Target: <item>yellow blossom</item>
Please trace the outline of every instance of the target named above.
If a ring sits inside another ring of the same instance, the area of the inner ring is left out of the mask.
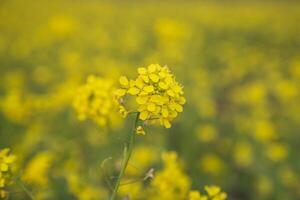
[[[183,111],[183,106],[186,100],[183,95],[183,88],[175,79],[174,75],[172,74],[167,66],[162,67],[158,64],[151,64],[146,68],[142,67],[138,69],[138,77],[134,80],[129,80],[126,76],[121,76],[119,80],[120,88],[116,90],[115,94],[119,100],[123,100],[125,95],[129,95],[134,96],[137,104],[135,110],[140,112],[139,118],[144,121],[148,120],[154,123],[159,123],[167,128],[171,128],[171,121],[176,117],[178,113]],[[123,113],[124,111],[120,112]]]
[[[207,196],[204,196],[199,193],[201,192],[195,191],[190,191],[189,194],[189,198],[187,199],[192,200],[207,200]]]
[[[288,150],[285,145],[278,143],[272,143],[267,146],[266,156],[271,160],[275,162],[278,162],[284,160],[288,155]]]
[[[92,75],[87,78],[87,83],[79,88],[74,100],[73,105],[77,112],[79,120],[84,120],[90,118],[97,122],[101,126],[106,126],[112,117],[114,112],[113,112],[115,108],[113,98],[113,84],[111,80],[103,79]],[[125,117],[127,112],[120,106],[120,111]],[[123,84],[129,84],[124,77],[120,82]],[[118,91],[121,93],[123,91]]]
[[[49,180],[48,179],[48,172],[51,166],[51,164],[53,160],[53,154],[50,152],[42,152],[33,157],[33,158],[27,165],[24,170],[23,177],[26,182],[36,185],[38,185],[40,187],[47,187],[48,185]]]
[[[10,154],[10,149],[6,148],[2,150],[0,150],[0,198],[4,198],[3,199],[7,197],[7,192],[5,189],[6,186],[11,182],[12,176],[12,168],[16,157],[14,155]]]
[[[205,189],[208,194],[209,199],[214,200],[225,200],[227,198],[227,194],[223,192],[221,192],[221,188],[217,186],[205,186]]]
[[[208,173],[210,173],[214,175],[219,175],[222,171],[225,165],[223,162],[220,158],[220,157],[214,154],[207,154],[203,156],[200,161],[200,166],[202,170]]]
[[[138,126],[136,129],[136,134],[139,135],[145,135],[146,134],[142,126]]]
[[[227,194],[224,192],[222,192],[220,187],[216,186],[205,186],[205,190],[207,193],[207,195],[201,195],[200,192],[193,190],[189,192],[189,200],[226,200],[227,198]]]
[[[150,190],[152,191],[149,199],[158,200],[182,199],[183,199],[187,196],[190,185],[190,181],[178,163],[177,158],[177,154],[174,152],[167,152],[162,155],[162,157],[164,164],[164,168],[154,176],[154,178],[151,184]]]

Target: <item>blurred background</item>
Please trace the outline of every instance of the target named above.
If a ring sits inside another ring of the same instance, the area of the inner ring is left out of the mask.
[[[141,173],[153,166],[160,167],[162,151],[176,151],[183,167],[191,180],[193,188],[197,189],[206,184],[219,184],[232,200],[300,199],[300,163],[299,156],[300,134],[300,5],[295,1],[155,1],[151,1],[39,0],[1,0],[0,5],[0,148],[10,147],[17,156],[18,170],[25,183],[39,199],[100,199],[106,199],[109,191],[102,178],[107,174],[100,166],[103,160],[112,157],[108,171],[114,168],[122,151],[122,134],[127,130],[126,121],[120,120],[111,127],[101,128],[92,121],[79,122],[72,106],[74,92],[79,85],[83,84],[89,74],[116,80],[121,75],[136,77],[136,68],[153,63],[167,64],[184,88],[187,103],[170,130],[159,127],[146,127],[146,135],[138,139],[132,163],[139,167],[137,171],[129,167],[128,173]],[[12,194],[11,199],[27,199],[23,194]]]

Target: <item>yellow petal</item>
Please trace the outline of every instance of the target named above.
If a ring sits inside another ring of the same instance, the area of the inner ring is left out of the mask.
[[[162,71],[160,73],[159,71],[159,75],[161,78],[165,78],[166,77],[166,73]]]
[[[163,82],[159,82],[159,86],[160,88],[166,90],[164,89],[168,89],[168,85],[167,84]]]
[[[156,109],[156,105],[153,103],[149,103],[147,106],[147,110],[151,112],[154,112]]]
[[[138,94],[141,96],[147,96],[149,94],[147,92],[143,91],[142,91]]]
[[[4,172],[8,171],[8,165],[6,163],[2,163],[0,167],[0,171]]]
[[[162,106],[162,116],[166,118],[166,116],[167,118],[169,114],[168,109],[168,108],[164,106],[163,108]]]
[[[128,86],[129,84],[129,82],[126,76],[121,76],[119,80],[119,83],[123,86]]]
[[[140,78],[139,78],[135,81],[135,85],[139,88],[142,89],[144,86],[145,85],[143,80]]]
[[[135,81],[134,80],[130,80],[129,83],[129,87],[134,87],[135,85]]]
[[[4,158],[4,162],[9,164],[14,162],[16,158],[17,157],[13,155],[9,155],[11,156],[8,156]]]
[[[150,93],[154,91],[154,87],[151,85],[144,87],[144,89],[143,90],[148,93]]]
[[[153,102],[157,103],[161,101],[162,100],[161,96],[157,95],[152,95],[150,101]]]
[[[182,93],[182,88],[178,85],[174,85],[172,88],[174,92],[178,93]]]
[[[157,83],[159,80],[159,76],[155,74],[150,74],[149,77],[153,82]]]
[[[169,100],[169,98],[167,97],[163,97],[159,95],[155,95],[151,96],[151,97],[150,101],[153,102],[158,105],[162,105],[168,102]]]
[[[119,112],[123,118],[127,117],[128,113],[125,108],[124,106],[119,106]]]
[[[152,112],[156,115],[159,115],[161,112],[161,107],[156,105],[156,108],[154,112]]]
[[[176,103],[172,102],[171,101],[168,105],[169,109],[173,111],[176,110]]]
[[[146,75],[142,75],[140,76],[146,84],[147,83],[149,82],[149,77]]]
[[[175,111],[170,111],[169,114],[169,118],[175,118],[176,117],[178,113]]]
[[[136,129],[136,134],[139,135],[145,135],[146,134],[142,126],[138,126]]]
[[[143,105],[141,104],[146,104],[148,100],[148,96],[138,96],[136,99],[136,101],[137,103]]]
[[[138,73],[141,75],[143,75],[147,74],[147,69],[142,67],[140,68],[138,68]]]
[[[205,189],[209,196],[212,197],[218,194],[219,192],[220,194],[221,189],[217,186],[205,186]]]
[[[151,73],[155,72],[157,68],[158,67],[154,64],[152,64],[148,66],[148,72]]]
[[[126,90],[124,89],[117,89],[115,94],[117,94],[115,95],[120,97],[125,95],[126,94]]]
[[[139,93],[140,91],[138,88],[134,87],[131,88],[126,92],[132,95],[135,95]]]
[[[179,104],[183,105],[184,104],[186,103],[186,99],[184,97],[180,97],[179,100]]]
[[[167,89],[167,94],[172,97],[176,96],[174,95],[176,94],[172,91],[174,90],[169,89],[168,91]]]
[[[149,115],[148,111],[142,111],[139,116],[139,117],[141,120],[145,120],[148,119]]]
[[[178,112],[182,112],[183,111],[183,107],[179,104],[175,103],[175,110]]]
[[[173,83],[173,79],[170,77],[166,77],[164,81],[165,81],[167,85],[172,85]]]
[[[137,110],[140,112],[146,111],[147,109],[147,105],[143,104],[141,106],[140,104]]]
[[[165,127],[166,128],[170,128],[171,126],[171,124],[168,119],[163,119],[163,124]]]

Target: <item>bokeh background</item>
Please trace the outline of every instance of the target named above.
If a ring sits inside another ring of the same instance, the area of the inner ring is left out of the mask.
[[[117,80],[120,75],[135,76],[137,67],[146,66],[152,63],[167,64],[184,87],[187,103],[171,129],[150,126],[146,128],[147,135],[138,139],[132,162],[135,167],[129,167],[128,173],[141,174],[151,167],[160,168],[162,151],[176,151],[183,168],[191,179],[192,187],[198,189],[207,184],[219,184],[232,200],[300,199],[300,161],[299,156],[300,134],[300,5],[295,1],[198,1],[131,1],[27,0],[0,0],[0,148],[9,147],[17,156],[20,175],[31,191],[41,199],[106,199],[109,191],[102,178],[108,173],[100,167],[104,160],[109,163],[108,172],[113,170],[122,152],[122,137],[129,123],[121,119],[111,127],[101,128],[92,121],[79,122],[72,106],[73,97],[77,87],[83,83],[89,74]],[[27,199],[24,195],[16,192],[11,199]]]

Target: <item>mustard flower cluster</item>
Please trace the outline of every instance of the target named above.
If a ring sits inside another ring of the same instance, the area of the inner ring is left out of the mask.
[[[189,194],[189,200],[226,200],[227,198],[227,194],[224,192],[222,192],[220,187],[216,186],[205,186],[205,190],[207,193],[207,195],[203,195],[199,193],[201,192],[195,191],[190,191]]]
[[[82,85],[78,90],[76,94],[74,99],[73,106],[77,112],[79,120],[84,120],[88,118],[92,119],[96,122],[101,126],[106,126],[108,122],[111,117],[111,112],[114,108],[113,93],[113,82],[109,80],[96,77],[91,75],[88,76],[86,84]]]
[[[151,187],[155,188],[154,189],[154,194],[152,199],[154,200],[159,199],[163,200],[176,199],[186,199],[187,192],[189,189],[190,185],[190,181],[187,175],[183,172],[181,168],[178,164],[177,158],[177,154],[174,152],[167,152],[162,155],[163,162],[164,164],[164,168],[156,174],[152,182],[151,183]]]
[[[10,183],[12,176],[11,172],[12,170],[12,164],[13,164],[15,160],[15,156],[11,154],[10,153],[10,149],[6,148],[2,150],[0,150],[0,198],[6,198],[7,196],[6,186]]]
[[[172,74],[167,66],[162,67],[158,64],[151,64],[146,68],[142,67],[138,69],[138,77],[134,80],[129,79],[123,75],[119,80],[120,84],[120,88],[116,91],[116,95],[118,99],[121,104],[120,111],[125,117],[127,109],[123,105],[125,96],[128,95],[134,96],[136,101],[137,105],[133,110],[140,113],[139,118],[144,121],[149,121],[155,123],[157,122],[167,128],[171,128],[171,121],[176,117],[178,113],[183,111],[183,106],[186,101],[183,95],[183,88],[175,79],[174,75]]]
[[[145,184],[141,182],[126,185],[120,188],[120,195],[125,196],[131,199],[164,200],[169,200],[173,199],[178,200],[227,200],[227,194],[221,191],[220,187],[214,185],[210,186],[205,186],[204,190],[206,191],[206,194],[202,194],[196,190],[191,190],[191,180],[187,174],[186,174],[181,165],[176,152],[171,151],[162,153],[163,168],[159,170],[155,170],[152,168],[146,173],[145,177],[151,177],[150,185]],[[140,148],[138,153],[140,158],[139,164],[145,162],[145,157],[150,155],[155,157],[158,155],[153,155],[152,150],[149,153],[150,148],[146,151]],[[141,154],[140,151],[145,151]]]

